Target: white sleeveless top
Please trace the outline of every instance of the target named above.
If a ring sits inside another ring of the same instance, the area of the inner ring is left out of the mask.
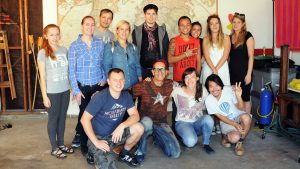
[[[213,45],[209,50],[209,56],[214,66],[216,66],[221,59],[223,55],[224,51],[224,47],[220,48],[216,48],[218,47],[214,44]],[[230,80],[228,63],[226,60],[222,67],[218,70],[218,75],[221,79],[223,81],[224,85],[230,85]],[[206,62],[203,63],[201,76],[202,84],[206,83],[205,82],[207,77],[212,74],[212,70],[211,69]]]

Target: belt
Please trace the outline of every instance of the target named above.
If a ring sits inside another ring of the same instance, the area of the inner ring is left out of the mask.
[[[99,84],[97,84],[97,83],[92,85],[88,85],[82,84],[79,82],[77,82],[79,87],[93,87]]]

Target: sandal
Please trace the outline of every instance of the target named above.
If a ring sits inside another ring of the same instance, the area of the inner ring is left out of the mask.
[[[70,147],[64,146],[59,146],[59,148],[62,152],[72,154],[70,153],[74,153],[74,149]]]
[[[51,152],[52,157],[53,156],[54,156],[59,159],[63,159],[67,157],[67,155],[62,152],[59,148],[56,149]]]

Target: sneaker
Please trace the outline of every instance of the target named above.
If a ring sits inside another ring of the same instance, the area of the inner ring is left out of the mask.
[[[216,129],[214,125],[212,132],[211,136],[212,135],[216,135]]]
[[[125,154],[127,155],[122,156],[124,155],[119,155],[118,161],[119,160],[121,162],[123,162],[127,164],[128,166],[132,167],[136,167],[140,165],[140,164],[134,156],[130,156],[129,154]]]
[[[87,153],[86,160],[88,164],[93,165],[94,163],[94,158],[92,154],[91,153]]]
[[[222,143],[223,147],[227,148],[231,147],[231,145],[227,140],[227,139],[223,137],[222,139]]]
[[[218,123],[215,128],[216,135],[217,134],[221,134],[220,125]]]
[[[143,163],[145,159],[144,154],[136,152],[135,153],[135,157],[138,163],[139,162],[141,165]]]
[[[241,156],[244,154],[244,150],[243,143],[239,141],[239,142],[236,143],[235,150],[236,155]]]
[[[80,134],[78,133],[76,133],[73,139],[71,147],[76,148],[80,147]]]
[[[216,152],[208,145],[204,145],[203,148],[207,154],[212,154]]]

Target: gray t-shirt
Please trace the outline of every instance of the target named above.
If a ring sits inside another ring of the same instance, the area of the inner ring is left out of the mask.
[[[45,64],[45,68],[46,84],[47,93],[60,93],[69,90],[70,86],[69,87],[68,72],[68,66],[67,53],[67,49],[63,47],[60,46],[56,52],[55,51],[56,60],[52,60],[50,57],[46,57],[45,54],[45,50],[41,49],[38,54],[38,61],[42,62]]]
[[[95,35],[93,36],[100,39],[106,44],[110,42],[114,39],[114,35],[113,32],[112,32],[109,30],[108,30],[104,32],[99,31],[99,30],[100,29],[96,28],[93,35]]]

